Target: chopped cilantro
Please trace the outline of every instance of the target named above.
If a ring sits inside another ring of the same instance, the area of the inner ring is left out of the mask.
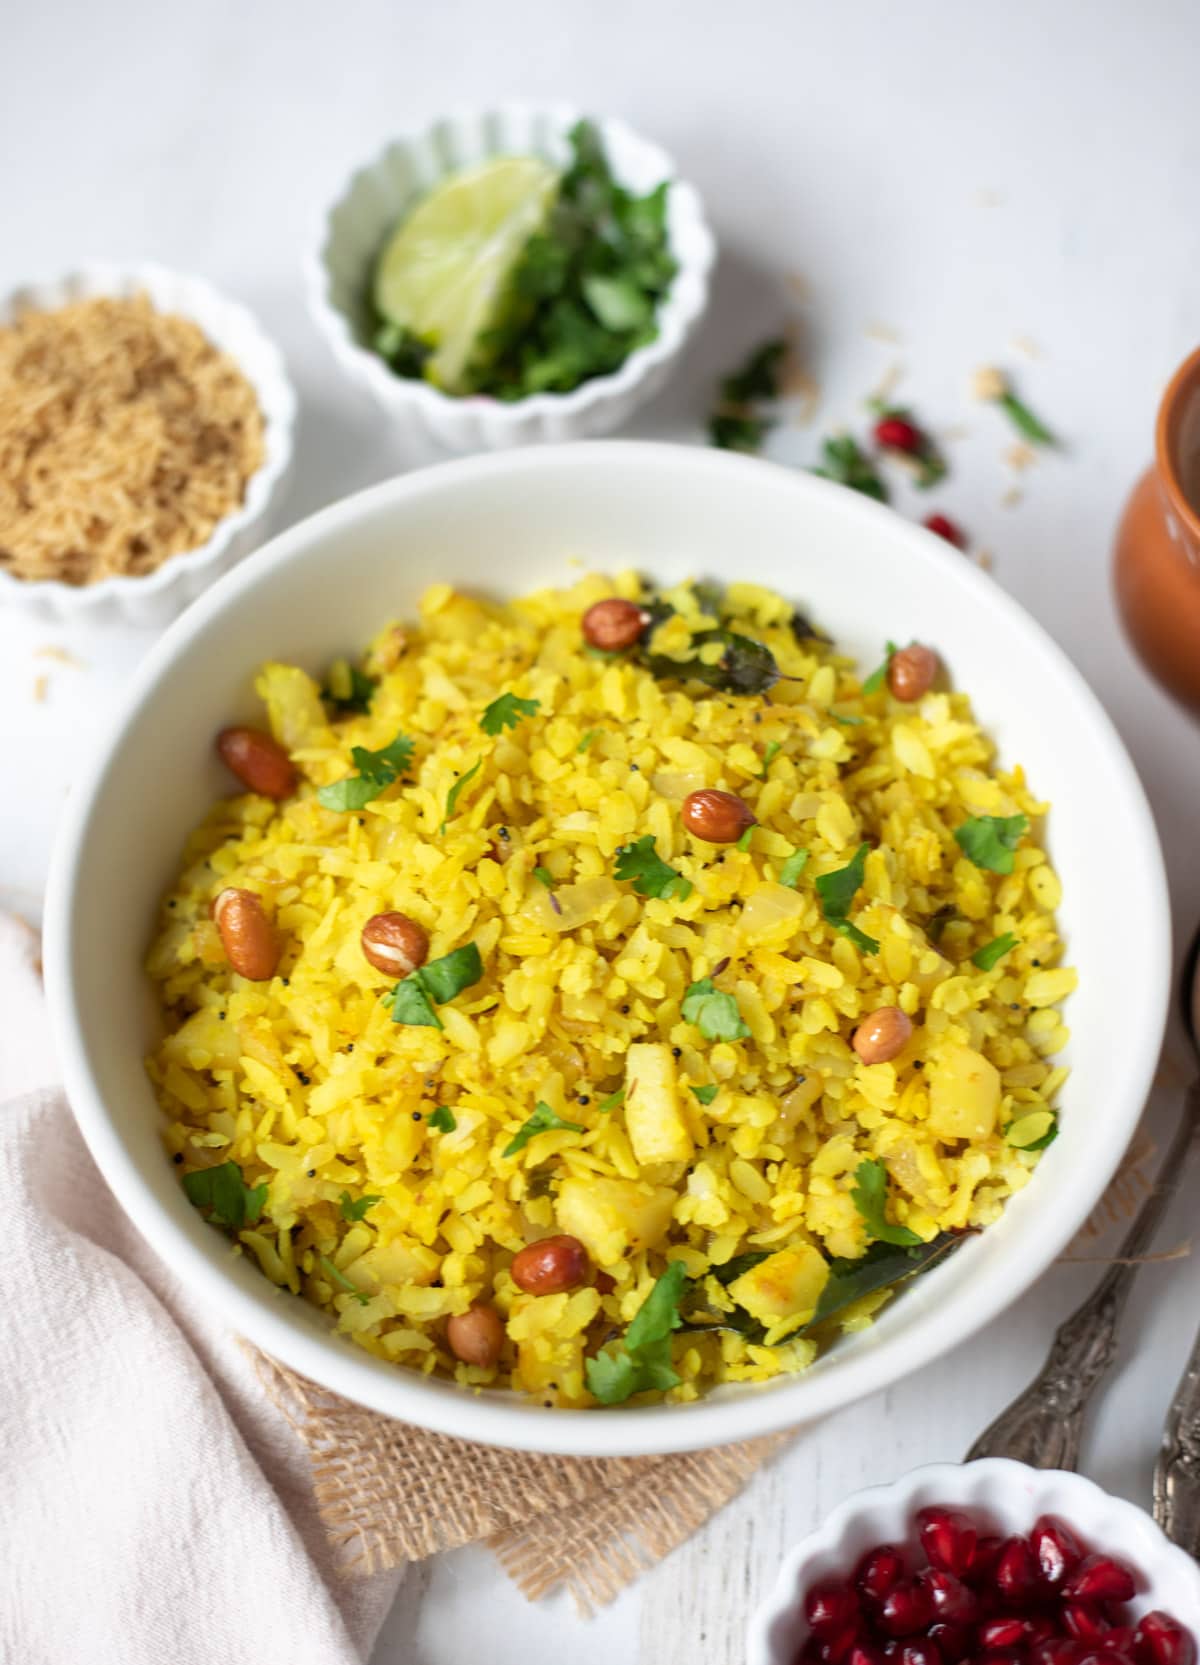
[[[750,1037],[751,1032],[742,1019],[734,996],[717,990],[712,978],[706,978],[691,985],[685,993],[681,1009],[684,1020],[695,1025],[706,1039],[713,1041],[733,1041]]]
[[[458,1123],[451,1110],[444,1106],[439,1106],[427,1115],[428,1126],[440,1132],[446,1133],[455,1131]]]
[[[712,1083],[704,1085],[691,1084],[691,1092],[702,1105],[707,1106],[711,1104],[719,1092],[719,1084]]]
[[[618,1107],[624,1102],[626,1095],[626,1088],[622,1086],[600,1101],[598,1105],[599,1111],[608,1112]]]
[[[267,1200],[268,1186],[266,1181],[253,1187],[246,1187],[240,1166],[231,1160],[216,1166],[183,1175],[182,1186],[188,1199],[195,1207],[206,1212],[208,1220],[237,1233],[246,1225],[257,1221]]]
[[[360,1305],[365,1306],[369,1304],[370,1296],[361,1290],[337,1268],[335,1264],[326,1255],[319,1255],[318,1263],[333,1283],[353,1295]]]
[[[563,1119],[548,1105],[539,1100],[534,1111],[509,1142],[501,1154],[506,1158],[514,1156],[520,1152],[537,1133],[546,1130],[564,1130],[576,1132],[586,1131],[582,1125]]]
[[[834,481],[883,502],[888,502],[887,488],[870,459],[862,450],[855,439],[848,434],[826,438],[822,446],[823,466],[811,470],[816,474]]]
[[[666,1390],[677,1385],[680,1379],[671,1364],[671,1335],[681,1324],[679,1307],[688,1279],[683,1262],[673,1261],[660,1276],[627,1329],[624,1338],[586,1362],[588,1389],[601,1404],[620,1404],[638,1392]]]
[[[337,715],[364,714],[369,711],[373,695],[379,680],[371,677],[344,659],[337,659],[330,665],[325,684],[321,691],[321,697],[332,706]]]
[[[846,726],[861,726],[864,721],[864,717],[856,715],[840,713],[832,711],[830,713],[835,721]]]
[[[464,788],[480,770],[483,761],[480,757],[471,768],[461,775],[448,792],[445,805],[444,816],[439,829],[439,834],[444,834],[449,820],[455,812],[459,796]]]
[[[348,1191],[343,1190],[340,1199],[340,1208],[343,1219],[349,1222],[362,1222],[368,1210],[382,1200],[380,1196],[366,1195],[354,1200]]]
[[[622,846],[617,850],[615,877],[619,880],[630,880],[637,894],[647,897],[685,900],[692,894],[693,886],[685,877],[657,856],[654,835],[647,834],[633,843]]]
[[[444,1028],[429,997],[414,973],[397,983],[389,994],[384,997],[390,1004],[393,1021],[401,1025],[434,1027],[440,1029]]]
[[[599,736],[601,731],[596,728],[585,733],[577,744],[576,753],[583,753],[590,747]]]
[[[882,662],[867,678],[862,685],[862,694],[871,695],[879,691],[884,686],[893,656],[898,651],[897,644],[889,640],[886,644],[885,651],[885,656]]]
[[[414,745],[413,741],[399,733],[388,746],[375,751],[356,746],[351,749],[351,758],[359,773],[318,789],[317,798],[324,807],[336,811],[352,811],[360,809],[381,795],[383,791],[408,770]]]
[[[899,1246],[914,1246],[924,1241],[908,1228],[888,1223],[885,1212],[888,1180],[886,1167],[881,1160],[864,1160],[855,1171],[855,1183],[851,1193],[855,1206],[865,1223],[869,1234],[875,1240]]]
[[[807,864],[809,857],[809,852],[804,849],[796,848],[784,861],[779,873],[779,884],[794,888]]]
[[[815,883],[822,905],[824,919],[863,952],[878,953],[879,943],[849,921],[848,914],[857,892],[863,883],[868,844],[863,842],[847,867],[817,877]]]
[[[759,779],[766,779],[770,764],[782,749],[782,743],[774,740],[767,743],[764,752]]]
[[[434,350],[413,332],[405,327],[389,321],[382,321],[372,335],[372,347],[387,362],[395,374],[409,379],[422,377],[425,365]]]
[[[480,727],[487,735],[498,736],[503,730],[515,728],[524,717],[533,717],[540,709],[540,702],[535,699],[524,699],[506,691],[486,707],[480,720]]]
[[[748,852],[750,848],[756,825],[752,824],[744,832],[736,842],[736,848],[742,852]]]
[[[984,816],[970,818],[955,830],[954,837],[966,857],[977,867],[1005,875],[1014,871],[1014,852],[1022,836],[1028,831],[1029,823],[1026,815],[1018,814],[1010,817]]]
[[[554,882],[554,878],[548,869],[543,866],[539,865],[532,868],[532,877],[539,883],[548,889],[552,889]]]
[[[1019,939],[1012,933],[1005,933],[976,950],[971,956],[972,963],[980,970],[986,972],[990,970],[1019,943]]]
[[[479,981],[483,974],[482,960],[477,945],[470,943],[426,964],[399,981],[383,999],[391,1004],[393,1021],[412,1026],[443,1027],[433,1003],[444,1004]]]
[[[721,381],[716,406],[709,420],[708,429],[710,443],[719,448],[748,452],[759,450],[767,432],[774,424],[759,408],[760,401],[775,401],[779,395],[782,368],[788,352],[787,341],[773,338],[761,344],[752,351],[742,366]]]

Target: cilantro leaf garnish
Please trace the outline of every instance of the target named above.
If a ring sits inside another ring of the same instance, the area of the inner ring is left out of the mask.
[[[855,1171],[855,1183],[851,1193],[852,1199],[870,1234],[873,1239],[895,1245],[908,1247],[921,1243],[923,1239],[906,1227],[891,1224],[886,1218],[885,1209],[887,1195],[888,1177],[886,1168],[882,1160],[864,1160]]]
[[[794,888],[798,882],[799,878],[807,864],[809,857],[809,850],[797,848],[784,860],[779,873],[779,884]]]
[[[325,685],[321,690],[321,697],[332,706],[337,715],[364,714],[368,712],[378,681],[344,659],[337,659],[330,665]]]
[[[444,1028],[434,1008],[434,1004],[444,1004],[479,981],[483,974],[482,960],[477,946],[472,942],[422,966],[398,982],[383,998],[391,1007],[393,1021],[411,1026]]]
[[[548,869],[543,866],[539,865],[532,868],[532,877],[546,888],[551,889],[554,884],[554,880],[553,876]]]
[[[583,1125],[563,1119],[548,1105],[539,1100],[533,1112],[509,1142],[502,1152],[504,1158],[512,1157],[520,1152],[537,1133],[546,1130],[564,1130],[576,1132],[585,1132]]]
[[[439,1106],[427,1115],[428,1126],[440,1132],[446,1133],[455,1131],[458,1123],[451,1110],[445,1106]]]
[[[336,1285],[353,1295],[360,1305],[364,1306],[368,1305],[371,1297],[360,1289],[325,1255],[318,1255],[318,1262],[328,1278]]]
[[[782,742],[773,740],[768,742],[764,750],[759,779],[766,779],[770,764],[782,749]]]
[[[834,712],[831,709],[830,714],[835,721],[846,726],[862,726],[864,718],[857,715]]]
[[[367,1195],[354,1199],[348,1191],[343,1190],[340,1199],[340,1209],[343,1219],[349,1222],[363,1222],[367,1211],[382,1200],[381,1196]]]
[[[870,459],[862,450],[855,439],[849,435],[838,435],[825,440],[822,447],[823,465],[812,470],[816,474],[834,481],[882,502],[888,502],[888,491]]]
[[[674,1261],[663,1271],[630,1324],[624,1338],[587,1361],[586,1369],[588,1388],[600,1404],[620,1404],[638,1392],[664,1391],[677,1385],[680,1379],[671,1364],[671,1334],[681,1326],[679,1307],[688,1279],[683,1262]]]
[[[240,1166],[231,1160],[216,1166],[186,1174],[182,1177],[182,1186],[189,1201],[196,1207],[205,1212],[210,1222],[223,1226],[234,1233],[257,1221],[267,1200],[268,1186],[266,1181],[253,1187],[246,1187]]]
[[[759,408],[759,402],[776,400],[779,395],[782,369],[788,350],[787,341],[773,338],[755,348],[741,367],[721,381],[716,406],[709,420],[708,429],[710,443],[720,448],[754,453],[760,448],[766,433],[774,424]]]
[[[599,736],[601,731],[596,728],[585,733],[581,738],[576,747],[577,754],[585,752],[594,742]]]
[[[449,820],[455,812],[459,796],[464,788],[474,777],[479,771],[482,766],[483,759],[479,758],[471,768],[463,773],[449,790],[446,799],[443,819],[439,828],[439,834],[444,834]]]
[[[488,735],[499,735],[503,730],[515,728],[524,717],[532,717],[541,709],[539,700],[521,698],[510,692],[505,692],[486,707],[480,720],[480,727]]]
[[[879,943],[850,922],[847,915],[864,878],[868,844],[863,842],[847,867],[817,877],[815,883],[822,905],[824,919],[864,953],[878,953]]]
[[[654,835],[647,834],[632,843],[619,847],[616,853],[615,878],[621,881],[630,880],[636,893],[645,897],[686,900],[694,890],[691,882],[657,856]]]
[[[898,651],[897,644],[889,640],[886,644],[884,660],[867,678],[862,685],[862,693],[867,696],[878,692],[883,686],[887,677],[893,655]]]
[[[719,1084],[712,1083],[704,1085],[698,1085],[692,1084],[690,1089],[695,1097],[702,1105],[707,1106],[713,1102],[719,1091]]]
[[[622,1086],[601,1100],[598,1105],[598,1109],[603,1112],[608,1112],[618,1107],[624,1102],[626,1095],[626,1088]]]
[[[734,996],[718,990],[711,978],[706,978],[692,984],[685,993],[681,1008],[684,1020],[695,1025],[706,1039],[713,1041],[732,1041],[749,1038],[752,1033],[742,1019]]]
[[[1014,869],[1014,852],[1021,838],[1029,829],[1028,819],[1023,813],[1008,817],[986,816],[969,818],[954,831],[954,838],[966,857],[977,867],[1004,875],[1011,874]]]
[[[989,971],[1006,955],[1019,944],[1019,939],[1011,932],[999,936],[977,950],[971,956],[972,963],[983,972]]]
[[[358,773],[323,787],[317,793],[318,800],[325,808],[336,811],[352,811],[360,809],[381,795],[383,791],[408,770],[414,745],[413,741],[402,734],[398,734],[388,746],[375,751],[356,746],[351,749],[351,758]]]

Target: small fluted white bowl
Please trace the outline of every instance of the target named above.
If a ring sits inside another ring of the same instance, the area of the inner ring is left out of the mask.
[[[617,120],[596,122],[615,176],[626,186],[642,193],[669,179],[667,222],[670,246],[679,270],[658,309],[656,339],[632,353],[614,373],[587,381],[568,393],[541,393],[510,403],[483,396],[451,396],[420,380],[398,377],[366,342],[366,303],[374,263],[385,240],[407,211],[442,178],[496,155],[536,155],[561,167],[569,158],[568,133],[581,115],[570,107],[511,104],[483,111],[453,114],[393,141],[376,159],[358,170],[322,217],[315,249],[306,265],[310,307],[342,370],[375,397],[403,441],[420,446],[428,441],[457,452],[495,449],[526,443],[594,437],[612,432],[662,388],[704,311],[716,248],[697,190],[678,178],[671,157]]]
[[[1042,1513],[1058,1516],[1075,1528],[1090,1550],[1114,1554],[1129,1563],[1138,1574],[1138,1588],[1130,1610],[1136,1615],[1161,1607],[1194,1633],[1200,1634],[1200,1567],[1181,1549],[1172,1544],[1141,1508],[1111,1495],[1077,1473],[1033,1468],[1007,1459],[985,1459],[969,1463],[922,1466],[890,1484],[877,1486],[852,1495],[785,1557],[771,1592],[753,1616],[749,1628],[746,1665],[790,1665],[809,1633],[801,1607],[806,1590],[822,1579],[848,1576],[867,1549],[884,1542],[917,1548],[916,1514],[927,1505],[943,1504],[968,1510],[999,1534],[1026,1533]]]
[[[53,281],[23,285],[0,298],[0,328],[27,310],[55,310],[77,300],[98,296],[129,297],[144,292],[156,310],[190,319],[235,362],[254,390],[264,421],[264,460],[247,482],[242,504],[216,524],[209,538],[195,549],[172,556],[152,572],[142,575],[116,575],[82,587],[55,580],[22,580],[0,569],[0,605],[19,608],[38,617],[67,622],[105,623],[118,621],[161,627],[268,536],[291,470],[296,400],[281,354],[246,307],[225,297],[206,281],[150,263],[127,266],[94,260]]]

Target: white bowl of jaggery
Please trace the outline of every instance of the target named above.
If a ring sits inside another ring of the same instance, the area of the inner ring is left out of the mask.
[[[221,295],[208,282],[152,264],[125,266],[93,261],[51,282],[25,285],[0,298],[0,603],[52,619],[163,625],[265,538],[290,471],[296,400],[280,353],[245,307]]]

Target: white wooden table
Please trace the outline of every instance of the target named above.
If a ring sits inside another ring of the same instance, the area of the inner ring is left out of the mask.
[[[683,374],[635,431],[695,439],[714,375],[789,315],[798,320],[823,397],[817,425],[777,433],[774,453],[799,465],[814,460],[820,433],[839,421],[862,422],[861,400],[893,361],[908,367],[898,391],[936,426],[971,430],[950,444],[954,475],[936,498],[994,557],[994,577],[1048,625],[1102,695],[1132,749],[1160,819],[1182,938],[1200,913],[1200,731],[1151,686],[1124,646],[1111,609],[1106,572],[1114,516],[1147,455],[1157,393],[1199,334],[1200,221],[1194,211],[1200,132],[1193,85],[1200,15],[1192,0],[1094,0],[1087,7],[1012,0],[1003,8],[914,0],[905,5],[650,0],[405,3],[223,0],[187,9],[138,0],[54,0],[5,14],[0,139],[0,286],[58,271],[89,254],[156,259],[205,274],[251,304],[285,350],[304,405],[292,517],[406,466],[368,406],[342,383],[306,316],[298,266],[319,203],[394,129],[450,105],[513,96],[569,99],[585,109],[620,114],[662,142],[704,193],[724,249],[712,321]],[[587,1626],[561,1601],[528,1607],[481,1551],[450,1555],[408,1577],[375,1654],[378,1663],[522,1665],[567,1654],[576,1665],[632,1659],[651,1665],[738,1661],[744,1622],[785,1546],[850,1490],[929,1460],[955,1457],[1036,1366],[1053,1324],[1097,1273],[1077,1265],[1055,1270],[987,1334],[926,1373],[813,1429],[705,1532]],[[36,917],[55,820],[76,766],[148,636],[55,629],[0,615],[0,724],[6,767],[0,833],[0,900]],[[1164,1403],[1200,1312],[1200,1258],[1144,1270],[1120,1366],[1087,1440],[1085,1469],[1115,1491],[1144,1501]],[[1066,453],[1021,476],[1022,501],[1006,505],[1005,433],[965,396],[971,369],[995,359],[1011,365],[1034,406],[1069,440]],[[1189,1231],[1186,1200],[1162,1235],[1172,1245]],[[1179,1081],[1187,1055],[1174,1033],[1166,1072]],[[1179,1094],[1165,1082],[1154,1116],[1160,1126]]]

